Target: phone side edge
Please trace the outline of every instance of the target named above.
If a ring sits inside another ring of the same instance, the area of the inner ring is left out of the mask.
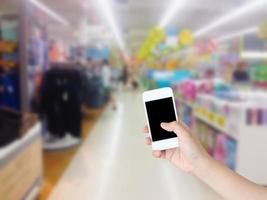
[[[148,118],[148,112],[147,114],[146,104],[144,103],[146,103],[145,99],[145,95],[146,95],[144,91],[142,96],[143,98],[143,104],[145,113],[147,126],[148,128],[149,136],[151,139],[152,141],[152,138],[150,126]]]

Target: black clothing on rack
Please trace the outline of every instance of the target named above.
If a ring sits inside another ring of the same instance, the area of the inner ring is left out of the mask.
[[[75,69],[53,68],[45,73],[41,93],[41,101],[43,112],[47,120],[48,131],[54,136],[61,138],[65,136],[67,132],[68,133],[75,137],[80,137],[81,131],[81,114],[82,92],[82,80],[80,71]]]
[[[83,85],[83,101],[84,105],[85,105],[90,108],[98,108],[103,106],[107,101],[106,95],[105,94],[105,90],[103,85],[102,78],[98,75],[89,70],[84,70],[84,78],[83,80],[85,81]]]

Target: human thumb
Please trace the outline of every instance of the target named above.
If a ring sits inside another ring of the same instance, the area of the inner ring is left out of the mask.
[[[166,122],[161,123],[161,127],[165,130],[169,132],[174,132],[177,136],[182,137],[186,136],[187,134],[188,136],[188,130],[185,126],[185,125],[180,122],[174,121],[173,122],[165,123]]]

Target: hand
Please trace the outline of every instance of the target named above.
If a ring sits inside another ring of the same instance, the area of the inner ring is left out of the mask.
[[[179,147],[160,151],[153,151],[153,155],[158,158],[163,158],[168,160],[176,166],[181,169],[185,171],[194,175],[204,182],[212,188],[225,199],[240,199],[267,200],[267,189],[264,187],[256,184],[239,175],[217,161],[211,158],[199,142],[190,132],[188,128],[180,122],[173,121],[175,122],[163,123],[162,122],[161,127],[167,131],[171,132],[172,131],[177,134],[179,142]],[[146,144],[151,145],[151,139],[146,137]],[[148,133],[148,128],[147,125],[144,129],[144,133]]]
[[[195,174],[194,173],[194,172],[197,166],[201,160],[209,157],[208,153],[205,150],[199,142],[200,141],[196,140],[189,130],[183,123],[174,121],[175,122],[165,123],[161,123],[161,127],[167,131],[176,133],[177,134],[179,142],[179,147],[177,148],[170,149],[158,151],[153,151],[153,156],[157,158],[161,158],[169,160],[172,163],[179,168],[189,173]],[[151,145],[151,141],[152,142],[150,137],[148,137],[145,141],[147,145]],[[146,125],[143,132],[148,134],[148,128]]]

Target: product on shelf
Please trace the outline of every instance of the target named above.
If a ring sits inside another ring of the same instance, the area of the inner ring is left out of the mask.
[[[178,113],[178,115],[182,120],[188,127],[193,127],[194,119],[193,112],[193,108],[176,99],[176,106]]]
[[[1,34],[2,40],[7,41],[11,41],[16,42],[18,39],[17,31],[18,27],[17,19],[15,17],[15,20],[3,20],[1,23]]]
[[[237,144],[236,140],[233,139],[229,137],[225,134],[215,129],[208,124],[203,122],[199,120],[197,120],[196,124],[196,128],[195,132],[197,132],[197,135],[203,145],[207,150],[209,154],[213,156],[214,158],[222,163],[226,164],[229,168],[234,169],[235,169],[236,161],[236,152]]]
[[[238,173],[260,184],[266,184],[266,162],[264,161],[261,166],[254,166],[250,163],[257,163],[262,162],[266,150],[266,146],[265,142],[267,137],[267,95],[265,91],[248,88],[241,88],[235,85],[231,86],[219,81],[208,82],[203,80],[186,80],[172,85],[176,99],[177,109],[179,116],[189,127],[194,129],[193,132],[207,150],[209,154]],[[210,88],[210,83],[212,83],[212,91]]]
[[[210,155],[213,155],[214,153],[214,149],[216,138],[215,130],[210,128],[207,130],[208,144],[207,149]]]
[[[228,137],[225,142],[225,145],[227,154],[225,158],[224,162],[230,169],[234,170],[236,166],[236,156],[237,146],[237,142],[234,140]]]
[[[194,115],[196,119],[196,129],[201,141],[210,154],[212,154],[216,159],[225,164],[230,168],[236,170],[238,165],[238,172],[246,169],[245,163],[240,163],[240,157],[242,158],[242,162],[248,162],[245,158],[247,155],[247,147],[246,143],[253,143],[258,145],[259,140],[266,138],[267,122],[267,96],[265,92],[251,91],[247,91],[245,92],[237,90],[230,90],[227,92],[225,91],[218,94],[200,94],[198,95],[194,105]],[[246,172],[258,178],[257,179],[262,181],[261,178],[250,172]],[[237,161],[237,150],[238,152],[239,159]],[[216,138],[214,142],[214,137]]]
[[[226,158],[226,150],[227,152],[225,144],[226,140],[226,136],[223,134],[218,134],[216,140],[216,142],[214,150],[213,157],[217,160],[223,163]]]
[[[255,66],[253,77],[253,81],[255,86],[261,87],[263,88],[267,88],[267,66],[265,65],[259,65]]]
[[[247,125],[267,125],[267,109],[265,108],[248,108],[246,112],[246,121]]]
[[[267,99],[267,95],[262,92],[244,92],[236,91],[234,92],[223,92],[223,95],[219,96],[215,95],[198,95],[195,105],[195,111],[197,115],[207,120],[211,123],[223,129],[227,132],[236,132],[241,124],[252,126],[266,126],[267,107],[266,103]],[[238,123],[235,122],[239,119]]]
[[[17,21],[18,20],[16,16],[11,16],[10,14],[8,18],[6,18],[4,16],[0,16],[1,20],[0,23],[0,107],[6,107],[18,110],[20,106],[19,89],[19,84],[18,53],[17,30],[18,26]]]
[[[214,79],[209,79],[193,80],[187,79],[177,83],[173,83],[172,86],[173,89],[178,96],[183,99],[190,102],[195,102],[198,94],[210,94],[223,92],[231,90],[229,88],[229,87],[220,80]]]
[[[153,80],[155,81],[156,85],[158,88],[165,87],[169,87],[174,83],[178,82],[178,83],[185,79],[187,79],[191,77],[191,73],[187,70],[149,70],[147,74],[148,79]]]
[[[18,110],[19,108],[19,82],[17,72],[6,72],[4,73],[0,73],[0,107],[5,107],[12,108]]]

